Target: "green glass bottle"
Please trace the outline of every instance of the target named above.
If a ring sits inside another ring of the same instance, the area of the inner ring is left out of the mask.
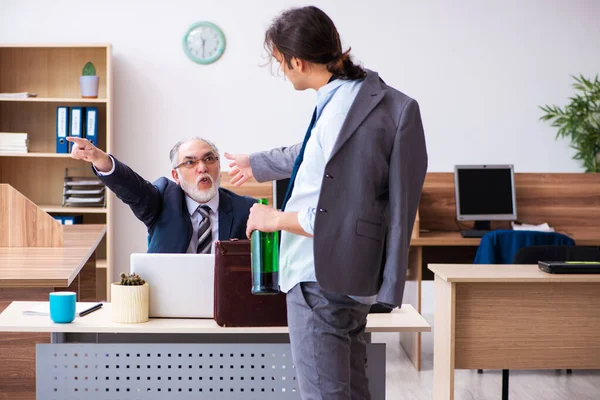
[[[279,248],[278,244],[279,238],[279,232],[263,232],[256,230],[251,233],[251,252],[252,294],[259,295],[270,295],[279,293]],[[268,205],[268,199],[262,198],[258,200],[259,204]]]

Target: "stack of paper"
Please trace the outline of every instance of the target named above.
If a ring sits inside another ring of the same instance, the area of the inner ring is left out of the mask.
[[[28,152],[28,133],[4,133],[0,132],[0,154],[23,154]]]
[[[31,307],[30,309],[23,311],[23,315],[38,316],[49,316],[49,302],[44,302]],[[96,302],[76,302],[76,316],[81,316],[101,307],[102,307],[102,303]]]
[[[17,93],[0,93],[0,98],[23,98],[36,97],[37,95],[36,93],[24,92],[21,92]]]
[[[66,176],[64,181],[63,198],[63,205],[68,206],[94,206],[103,207],[105,204],[105,185],[96,177],[78,177]]]
[[[550,232],[554,232],[555,230],[546,223],[541,224],[537,225],[523,224],[516,224],[513,222],[511,222],[513,230],[533,231]]]

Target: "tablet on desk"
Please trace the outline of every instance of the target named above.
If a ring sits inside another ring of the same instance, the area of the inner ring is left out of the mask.
[[[539,261],[538,265],[541,270],[548,273],[559,274],[600,274],[600,262],[596,261],[565,261],[561,262],[555,261]]]

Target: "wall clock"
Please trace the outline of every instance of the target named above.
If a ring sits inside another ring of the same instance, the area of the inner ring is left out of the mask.
[[[210,22],[203,21],[193,24],[184,35],[183,42],[184,53],[193,61],[200,64],[209,64],[215,62],[223,55],[225,48],[225,37],[222,30],[216,25]]]

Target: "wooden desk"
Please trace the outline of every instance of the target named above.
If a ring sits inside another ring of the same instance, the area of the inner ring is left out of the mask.
[[[432,279],[431,272],[427,269],[427,265],[433,263],[470,263],[473,259],[480,242],[481,238],[463,238],[458,231],[433,231],[420,233],[419,237],[411,239],[409,255],[409,262],[405,287],[404,302],[411,304],[420,314],[422,310],[422,281]],[[417,370],[421,370],[421,333],[401,334],[401,344],[411,359]],[[590,246],[600,246],[600,231],[596,229],[581,229],[574,234],[563,232],[573,238],[577,245]]]
[[[428,268],[435,273],[434,352],[434,400],[452,400],[454,396],[454,369],[600,369],[600,313],[597,308],[600,303],[600,275],[555,275],[543,273],[536,265],[468,265],[432,264]]]
[[[44,248],[39,247],[9,248],[0,248],[0,288],[15,287],[23,288],[44,287],[69,287],[91,257],[106,232],[106,227],[102,225],[66,225],[64,229],[64,247]]]
[[[64,247],[46,247],[0,248],[0,311],[4,310],[12,301],[19,300],[47,301],[49,293],[55,291],[73,291],[77,293],[79,301],[96,301],[96,249],[106,232],[105,225],[86,225],[64,226]],[[0,338],[0,358],[3,362],[0,366],[0,398],[23,399],[35,399],[35,343],[49,343],[50,335],[38,333],[1,333]]]

